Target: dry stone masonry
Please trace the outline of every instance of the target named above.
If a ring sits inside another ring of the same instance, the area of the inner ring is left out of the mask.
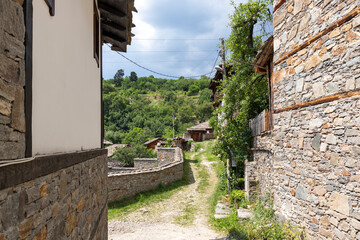
[[[107,191],[106,187],[107,175],[107,170],[106,165],[107,159],[106,154],[89,160],[18,185],[0,190],[0,240],[27,239],[107,239]]]
[[[303,1],[279,0],[274,2],[274,66],[272,78],[274,93],[274,127],[272,131],[255,136],[253,146],[254,150],[253,158],[256,163],[250,171],[254,171],[262,193],[271,192],[274,199],[274,206],[278,214],[284,219],[305,227],[308,239],[360,239],[360,35],[360,1],[348,0],[337,1],[323,0],[307,0]]]
[[[5,159],[16,159],[25,157],[25,125],[24,102],[25,68],[25,47],[24,43],[25,35],[25,29],[23,7],[18,3],[22,1],[6,0],[0,1],[0,160]]]
[[[147,168],[120,169],[118,172],[114,171],[109,172],[108,181],[109,202],[111,202],[136,195],[138,193],[151,190],[157,188],[160,184],[167,185],[183,178],[183,164],[184,162],[182,150],[179,148],[158,148],[158,156],[159,164],[163,163],[157,167]]]

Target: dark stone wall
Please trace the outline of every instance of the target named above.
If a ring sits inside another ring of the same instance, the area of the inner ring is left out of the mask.
[[[24,44],[25,34],[25,27],[23,9],[21,5],[23,1],[5,0],[1,0],[0,3],[0,160],[5,160],[23,158],[25,155],[25,129],[24,97],[25,75],[25,48]]]
[[[55,172],[15,186],[0,190],[0,240],[28,239],[107,239],[107,155],[103,155]]]

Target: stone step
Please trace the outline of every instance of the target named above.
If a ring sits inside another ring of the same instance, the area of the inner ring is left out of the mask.
[[[239,208],[237,211],[238,218],[240,219],[244,219],[253,217],[253,213],[248,209],[243,208]]]

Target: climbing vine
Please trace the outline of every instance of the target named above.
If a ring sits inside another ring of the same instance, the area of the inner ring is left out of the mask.
[[[231,36],[226,40],[226,45],[229,55],[227,58],[227,68],[231,68],[231,73],[225,80],[220,83],[219,94],[222,95],[222,104],[217,113],[217,116],[212,119],[211,123],[214,127],[218,140],[214,150],[216,154],[220,154],[223,160],[235,158],[238,162],[238,166],[242,167],[245,159],[249,158],[249,150],[251,135],[249,124],[249,120],[253,118],[263,110],[268,107],[268,89],[266,77],[253,72],[252,64],[256,55],[263,43],[269,33],[265,32],[265,26],[272,22],[272,15],[269,9],[272,0],[260,0],[258,1],[250,0],[246,3],[241,3],[237,6],[233,1],[234,12],[230,17],[230,25],[232,28]],[[241,176],[243,171],[239,171]]]

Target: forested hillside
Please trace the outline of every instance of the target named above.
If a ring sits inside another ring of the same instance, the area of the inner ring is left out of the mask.
[[[189,127],[193,125],[207,120],[212,116],[213,108],[210,98],[211,91],[208,88],[210,79],[205,76],[198,80],[181,78],[174,80],[156,78],[152,76],[146,77],[137,77],[136,73],[132,72],[129,76],[124,77],[124,72],[120,69],[113,79],[103,80],[104,117],[105,123],[105,139],[115,143],[128,143],[141,144],[150,139],[157,137],[164,137],[168,138],[172,137],[173,113],[175,117],[175,136],[182,136],[183,132]]]

